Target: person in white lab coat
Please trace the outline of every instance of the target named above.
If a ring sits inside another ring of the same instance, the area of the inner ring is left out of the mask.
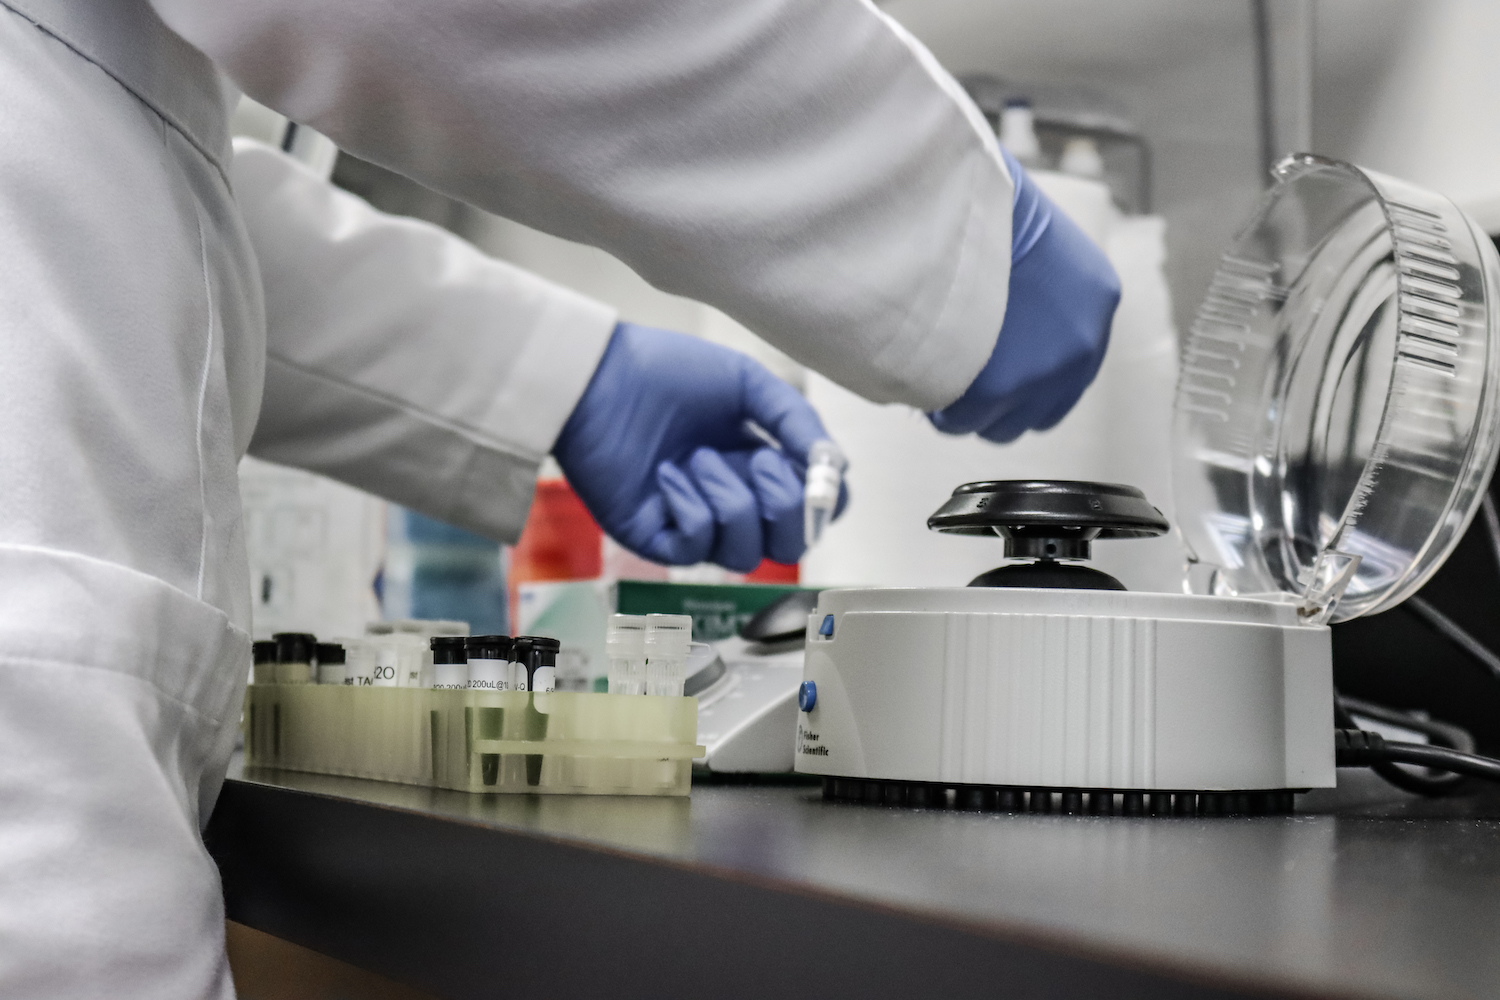
[[[263,148],[232,155],[225,122],[235,86],[358,154],[483,208],[613,252],[658,286],[715,304],[800,360],[872,399],[919,405],[944,429],[1003,438],[1058,418],[1096,369],[1117,290],[1107,265],[1006,166],[977,112],[920,46],[862,0],[508,2],[451,0],[369,6],[342,0],[0,0],[0,331],[0,993],[32,997],[230,997],[218,878],[199,835],[227,767],[249,662],[249,596],[235,470],[245,451],[323,472],[497,538],[513,538],[523,521],[538,463],[552,450],[604,526],[638,551],[681,561],[709,556],[733,564],[801,548],[776,515],[796,500],[785,469],[729,433],[751,416],[768,425],[792,458],[817,429],[815,414],[732,352],[625,324],[600,305],[490,260],[433,228],[380,215]],[[1012,280],[1011,257],[1035,259],[1033,279]]]

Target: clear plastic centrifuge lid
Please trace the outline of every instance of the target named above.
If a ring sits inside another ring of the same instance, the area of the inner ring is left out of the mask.
[[[1295,155],[1276,167],[1277,184],[1224,255],[1183,349],[1174,427],[1176,515],[1189,552],[1188,583],[1198,593],[1295,596],[1311,621],[1344,620],[1390,608],[1418,589],[1441,564],[1462,535],[1481,499],[1496,457],[1500,324],[1494,304],[1500,291],[1500,261],[1489,238],[1448,200],[1378,173],[1308,155]]]

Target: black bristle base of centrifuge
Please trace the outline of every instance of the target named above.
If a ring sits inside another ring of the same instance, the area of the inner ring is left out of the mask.
[[[1295,812],[1295,790],[1225,791],[1180,791],[1018,787],[826,777],[822,780],[824,800],[934,810],[938,809],[990,813],[1037,813],[1088,816],[1167,817],[1218,817],[1288,815]]]

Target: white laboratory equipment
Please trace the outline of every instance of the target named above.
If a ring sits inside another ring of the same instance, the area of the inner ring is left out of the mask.
[[[797,733],[796,770],[825,776],[825,792],[836,797],[916,803],[957,794],[997,802],[1001,807],[1140,812],[1290,809],[1294,792],[1335,783],[1330,623],[1384,610],[1410,596],[1442,564],[1475,513],[1494,466],[1500,419],[1500,323],[1493,306],[1500,284],[1500,262],[1488,237],[1448,200],[1379,173],[1300,154],[1283,161],[1256,215],[1228,248],[1182,352],[1172,429],[1177,539],[1187,560],[1185,594],[1126,592],[1104,574],[1066,561],[1087,557],[1096,540],[1124,551],[1142,542],[1107,540],[1157,532],[1164,526],[1140,490],[1095,483],[983,482],[960,487],[927,522],[940,531],[1004,537],[1007,556],[1036,561],[1004,567],[965,586],[824,591],[811,617]]]
[[[793,736],[797,717],[797,697],[802,678],[807,619],[819,599],[816,591],[800,590],[789,593],[761,610],[741,627],[738,634],[702,648],[695,642],[684,692],[699,699],[699,739],[706,751],[694,765],[717,774],[782,774],[794,770]]]
[[[688,692],[698,697],[698,738],[706,750],[697,765],[719,774],[774,774],[794,771],[793,737],[797,715],[797,692],[803,676],[803,645],[800,641],[769,646],[731,637],[716,644],[717,669],[705,670],[702,688],[690,684]]]

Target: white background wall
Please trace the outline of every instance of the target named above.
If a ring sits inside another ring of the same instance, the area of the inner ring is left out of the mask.
[[[1419,5],[1389,0],[1321,0],[1316,8],[1321,71],[1314,80],[1314,136],[1327,153],[1418,183],[1454,199],[1493,234],[1500,233],[1500,4],[1489,0],[1427,0]]]

